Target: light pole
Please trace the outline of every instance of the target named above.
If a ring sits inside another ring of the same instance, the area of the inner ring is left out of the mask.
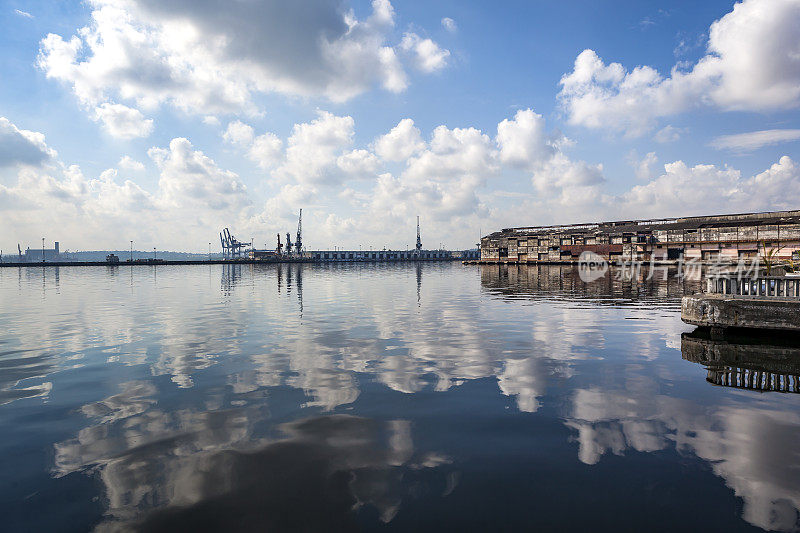
[[[209,242],[208,245],[208,259],[210,262],[211,258],[211,249],[210,251],[211,246],[211,242]]]
[[[132,254],[133,250],[133,240],[130,240],[130,262],[133,263],[133,259]]]
[[[45,262],[45,239],[43,236],[42,241],[42,262]]]
[[[154,247],[154,262],[156,259],[156,247]]]

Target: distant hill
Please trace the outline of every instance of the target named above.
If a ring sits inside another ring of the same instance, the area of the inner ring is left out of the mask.
[[[106,260],[106,256],[112,253],[118,256],[121,262],[127,261],[131,256],[130,250],[101,250],[97,251],[88,251],[62,252],[59,256],[59,260],[66,261],[84,261],[89,262]],[[157,251],[155,257],[159,259],[170,260],[203,260],[208,259],[209,255],[201,253],[193,253],[166,251]],[[154,258],[153,251],[138,251],[134,250],[132,255],[134,260],[141,259]],[[14,262],[18,260],[17,254],[8,254],[4,253],[2,257],[2,262]],[[222,253],[211,253],[211,259],[222,259]]]

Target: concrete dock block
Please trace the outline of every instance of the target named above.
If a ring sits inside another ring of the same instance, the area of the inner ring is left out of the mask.
[[[713,328],[726,328],[731,327],[791,331],[800,332],[800,302],[796,299],[764,298],[757,298],[716,294],[696,294],[682,298],[681,319],[688,324]]]

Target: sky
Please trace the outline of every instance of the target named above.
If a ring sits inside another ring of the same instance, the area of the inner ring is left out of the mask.
[[[143,0],[31,1],[1,0],[0,17],[0,248],[6,253],[58,240],[66,250],[127,249],[132,239],[135,248],[198,252],[219,248],[218,233],[227,226],[238,239],[274,249],[277,233],[296,232],[299,209],[303,208],[303,239],[307,248],[413,248],[418,215],[424,248],[474,248],[480,235],[506,227],[790,209],[800,209],[800,0],[764,0],[683,2],[619,1],[367,1]]]

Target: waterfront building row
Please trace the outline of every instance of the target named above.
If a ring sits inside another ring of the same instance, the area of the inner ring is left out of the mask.
[[[688,217],[669,219],[634,220],[547,226],[507,228],[480,238],[480,261],[486,263],[564,263],[575,262],[585,250],[595,253],[610,261],[675,261],[682,257],[686,260],[721,261],[735,262],[744,259],[752,259],[769,254],[776,259],[800,259],[800,210],[760,213]]]

